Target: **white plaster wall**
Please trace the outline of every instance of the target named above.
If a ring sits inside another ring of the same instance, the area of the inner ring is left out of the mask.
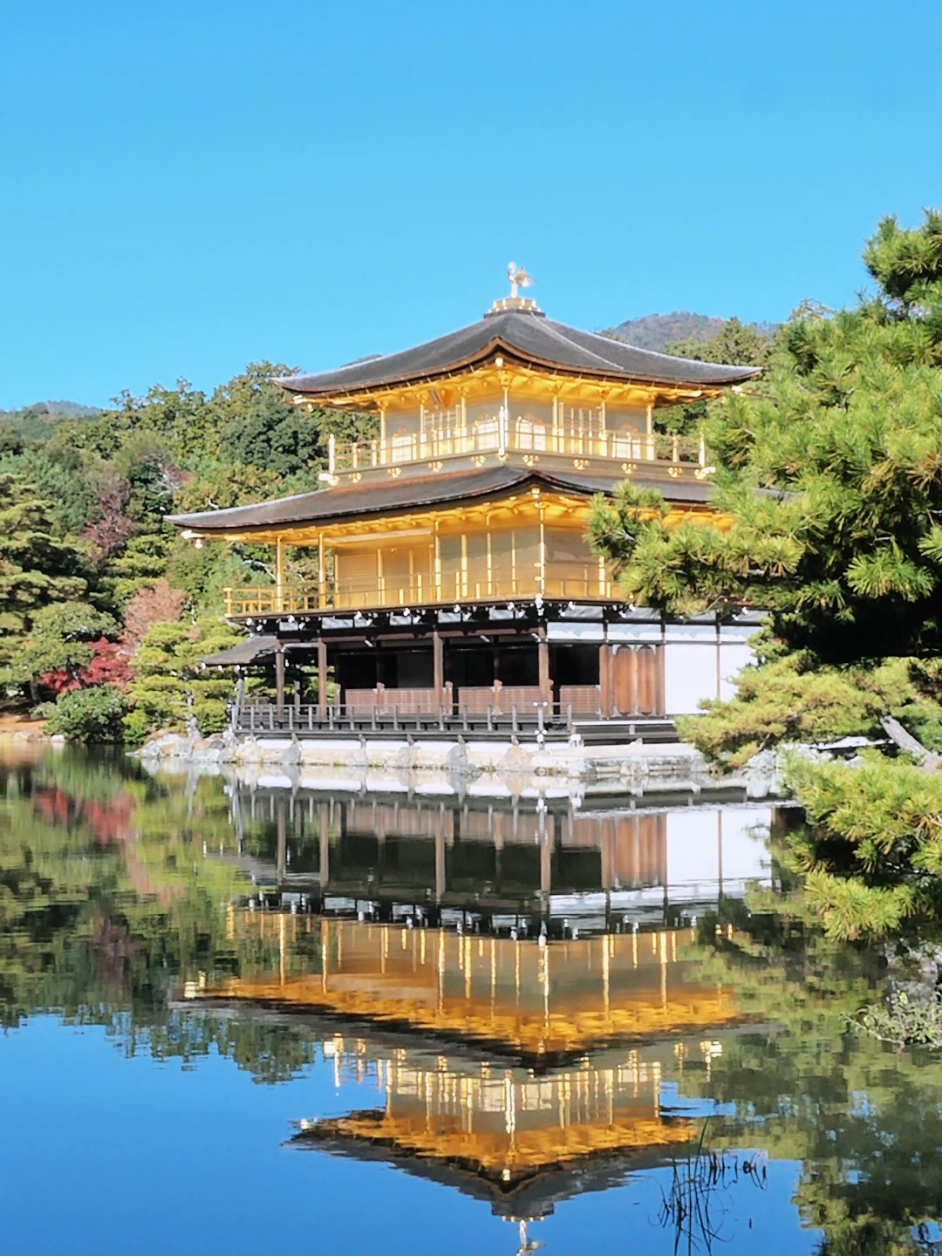
[[[668,715],[692,714],[697,712],[700,700],[717,697],[717,660],[715,644],[691,644],[669,643],[665,645],[665,702]]]

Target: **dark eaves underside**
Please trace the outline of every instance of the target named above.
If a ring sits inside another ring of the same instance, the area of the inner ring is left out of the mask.
[[[510,311],[486,317],[479,322],[419,346],[401,352],[357,362],[326,373],[285,377],[275,381],[289,392],[310,397],[335,397],[370,389],[439,379],[487,360],[497,353],[538,369],[618,381],[692,388],[735,385],[757,375],[760,368],[706,363],[644,350],[603,336],[574,329],[531,312]]]

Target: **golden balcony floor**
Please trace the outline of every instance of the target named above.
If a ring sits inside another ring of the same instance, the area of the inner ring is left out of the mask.
[[[538,596],[561,600],[621,600],[614,583],[596,564],[553,564],[543,577],[533,572],[519,575],[497,573],[481,568],[438,575],[417,573],[394,576],[339,580],[320,586],[316,583],[229,588],[225,590],[225,613],[227,618],[262,617],[268,615],[313,613],[334,610],[368,610],[474,601],[532,600]]]

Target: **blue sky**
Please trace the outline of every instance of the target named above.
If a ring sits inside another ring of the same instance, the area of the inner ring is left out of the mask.
[[[802,0],[781,4],[713,0],[496,2],[165,0],[152,4],[12,1],[5,7],[0,61],[0,408],[60,397],[99,405],[125,387],[136,393],[183,376],[207,388],[263,357],[314,370],[415,343],[475,320],[505,288],[504,269],[512,257],[535,273],[540,306],[562,321],[593,330],[644,313],[683,310],[779,321],[806,296],[841,305],[864,285],[860,247],[883,212],[916,224],[925,205],[942,204],[942,101],[938,89],[942,5],[908,0]]]

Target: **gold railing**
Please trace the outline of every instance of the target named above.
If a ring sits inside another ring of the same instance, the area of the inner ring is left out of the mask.
[[[495,423],[485,430],[403,435],[345,444],[330,440],[328,473],[361,470],[381,466],[438,460],[480,454],[510,452],[538,456],[543,453],[573,457],[602,458],[624,462],[647,461],[704,466],[706,459],[703,441],[699,438],[673,435],[615,432],[576,433],[552,429],[517,431],[513,423],[504,425]]]
[[[537,596],[563,600],[589,599],[618,600],[613,582],[593,564],[553,564],[542,579],[535,572],[522,576],[507,576],[473,568],[440,576],[416,574],[400,578],[392,577],[337,581],[319,588],[317,584],[226,588],[226,617],[260,617],[336,610],[379,609],[473,601],[531,600]]]

